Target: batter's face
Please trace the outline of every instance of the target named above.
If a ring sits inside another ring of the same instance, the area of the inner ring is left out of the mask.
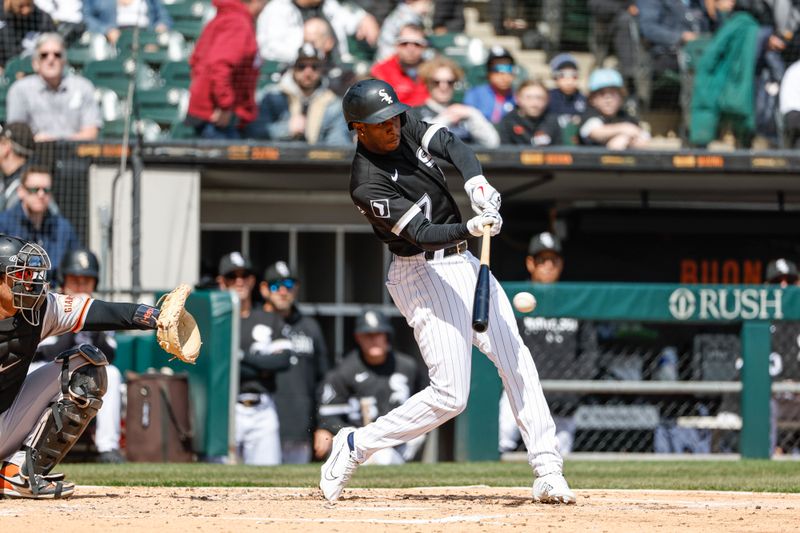
[[[387,358],[389,350],[389,343],[387,333],[377,332],[375,333],[357,333],[354,335],[365,363],[371,366],[377,366],[383,364]]]
[[[218,276],[218,283],[222,289],[233,290],[237,295],[240,301],[249,301],[251,297],[253,288],[255,287],[256,279],[254,274],[244,269],[237,269],[222,276]]]
[[[526,259],[526,265],[531,277],[531,281],[538,283],[554,283],[558,281],[563,269],[563,260],[560,255],[552,251],[545,251],[538,253],[535,257],[529,256]]]
[[[62,289],[65,295],[69,295],[84,294],[89,295],[93,293],[96,287],[97,281],[94,277],[86,275],[78,275],[69,274],[65,275]]]
[[[355,127],[358,133],[358,140],[371,152],[380,154],[392,152],[399,147],[400,141],[401,117],[398,115],[378,124],[372,124],[356,123]]]

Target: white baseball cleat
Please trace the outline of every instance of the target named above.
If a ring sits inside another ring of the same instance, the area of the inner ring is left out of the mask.
[[[561,473],[551,473],[535,479],[533,486],[533,497],[534,501],[543,503],[564,504],[576,504],[576,499],[575,494],[571,491],[565,479]]]
[[[321,468],[320,488],[325,498],[332,502],[336,501],[347,483],[361,462],[358,459],[357,452],[350,447],[349,438],[355,431],[355,427],[347,427],[340,430],[334,438],[330,455]]]

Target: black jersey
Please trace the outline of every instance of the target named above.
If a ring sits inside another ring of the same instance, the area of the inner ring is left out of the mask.
[[[480,163],[468,147],[441,125],[431,125],[405,113],[402,120],[400,145],[396,150],[387,154],[374,154],[359,143],[352,165],[350,188],[351,196],[359,211],[367,217],[376,235],[389,246],[391,252],[400,256],[412,256],[428,250],[445,248],[470,236],[456,203],[448,189],[444,174],[432,157],[436,156],[453,164],[465,180],[482,175]]]
[[[266,312],[259,308],[253,308],[248,316],[241,319],[240,332],[240,347],[242,354],[240,365],[240,393],[274,393],[276,388],[275,381],[275,373],[288,369],[293,355],[291,341],[282,334],[282,321],[275,314]]]
[[[424,387],[424,377],[420,372],[417,363],[411,356],[396,352],[390,352],[388,358],[382,365],[374,366],[367,365],[362,358],[358,349],[348,353],[339,365],[329,372],[320,386],[319,411],[319,427],[335,434],[341,428],[351,425],[363,426],[394,409]]]

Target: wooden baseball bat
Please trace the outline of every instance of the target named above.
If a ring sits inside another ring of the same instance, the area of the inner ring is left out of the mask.
[[[484,225],[480,258],[480,267],[477,280],[474,297],[472,317],[473,318],[472,325],[473,330],[480,333],[486,331],[488,327],[488,318],[490,298],[490,237],[491,225]]]

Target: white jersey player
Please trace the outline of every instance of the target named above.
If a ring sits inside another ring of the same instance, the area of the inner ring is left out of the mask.
[[[471,310],[479,263],[467,250],[465,238],[482,235],[483,225],[492,225],[492,236],[501,231],[500,195],[483,177],[481,167],[471,150],[443,127],[418,121],[405,112],[409,107],[399,102],[392,86],[376,79],[355,83],[343,97],[345,120],[358,134],[358,146],[352,167],[350,191],[357,208],[367,217],[378,237],[387,243],[394,256],[388,274],[387,289],[414,332],[422,355],[429,369],[430,385],[384,416],[359,429],[344,428],[335,436],[331,454],[322,468],[320,486],[326,499],[335,501],[356,468],[379,449],[397,446],[433,429],[460,413],[467,406],[473,343],[494,362],[506,389],[528,451],[528,458],[536,477],[533,486],[533,500],[554,503],[575,503],[575,498],[562,474],[562,458],[558,451],[555,429],[532,358],[521,339],[509,300],[496,280],[492,278],[488,331],[478,334],[471,329]],[[445,177],[431,156],[450,161],[466,181],[465,188],[477,216],[464,223],[445,182]]]

